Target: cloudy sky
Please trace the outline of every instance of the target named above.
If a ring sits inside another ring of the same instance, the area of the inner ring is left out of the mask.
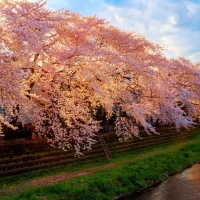
[[[47,0],[47,7],[52,10],[58,10],[62,8],[75,12],[77,12],[85,16],[91,16],[95,15],[100,18],[104,19],[120,29],[137,32],[145,37],[149,41],[165,46],[168,50],[163,52],[166,56],[175,58],[181,56],[188,58],[194,63],[200,61],[200,0]]]

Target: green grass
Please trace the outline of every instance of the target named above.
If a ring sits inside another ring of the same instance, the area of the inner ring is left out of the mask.
[[[58,182],[60,183],[34,188],[28,188],[23,186],[24,182],[44,175],[42,172],[35,172],[30,175],[22,175],[17,181],[14,177],[10,179],[1,178],[0,180],[2,184],[1,188],[9,188],[16,184],[20,185],[21,183],[20,191],[14,191],[9,196],[7,193],[7,198],[2,196],[1,199],[18,200],[28,199],[33,200],[59,200],[64,199],[69,200],[73,199],[82,200],[87,199],[96,200],[111,199],[116,196],[129,194],[134,190],[139,190],[167,177],[167,176],[177,172],[187,166],[189,166],[196,162],[200,159],[200,133],[190,138],[189,140],[161,146],[159,147],[141,151],[134,151],[130,154],[119,156],[110,161],[105,161],[76,166],[71,169],[58,168],[54,170],[43,171],[47,177],[56,173],[66,172],[68,173],[76,171],[78,172],[85,171],[97,166],[102,166],[111,163],[116,164],[114,167],[100,171],[95,172],[86,176],[77,177],[66,181]]]

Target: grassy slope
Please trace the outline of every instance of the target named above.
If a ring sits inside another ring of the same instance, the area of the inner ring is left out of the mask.
[[[191,165],[200,159],[200,135],[197,135],[188,140],[168,145],[163,145],[157,148],[150,148],[152,149],[136,152],[135,150],[132,154],[122,155],[110,161],[95,163],[89,165],[77,166],[72,169],[66,169],[66,174],[76,170],[78,172],[88,171],[95,166],[102,166],[111,163],[115,164],[114,167],[100,171],[93,172],[93,173],[86,176],[77,177],[69,180],[50,185],[34,188],[28,188],[24,187],[24,181],[33,178],[37,177],[39,173],[20,177],[16,181],[16,177],[9,179],[0,180],[3,183],[0,189],[5,188],[13,187],[13,184],[21,185],[20,194],[16,195],[15,194],[20,191],[15,191],[5,198],[2,195],[1,199],[18,199],[22,200],[28,199],[37,200],[46,199],[50,200],[65,199],[69,200],[72,199],[93,199],[91,200],[100,199],[111,199],[116,196],[128,194],[134,190],[139,190],[167,177],[168,175],[172,174],[189,165]],[[63,169],[58,169],[57,173],[61,172]],[[49,172],[50,176],[53,172]]]

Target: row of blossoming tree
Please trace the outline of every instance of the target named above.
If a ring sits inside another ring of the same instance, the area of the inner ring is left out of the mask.
[[[49,139],[50,143],[63,149],[75,148],[78,155],[81,149],[90,149],[92,144],[96,142],[94,138],[100,127],[100,122],[95,116],[98,110],[103,108],[106,114],[107,121],[114,113],[116,117],[115,123],[116,135],[125,140],[134,136],[138,136],[139,131],[135,124],[143,126],[146,132],[155,132],[154,127],[146,121],[150,116],[154,119],[159,119],[162,124],[174,124],[178,130],[181,126],[187,127],[192,124],[192,117],[197,116],[199,112],[200,78],[199,63],[194,64],[185,58],[169,59],[162,54],[162,47],[148,41],[140,35],[134,32],[125,32],[96,17],[85,17],[67,10],[51,11],[45,8],[45,2],[41,0],[33,3],[23,0],[16,1],[10,0],[1,0],[0,6],[0,106],[4,111],[0,116],[1,125],[16,129],[13,123],[16,119],[25,123],[28,118],[36,126],[47,123],[54,137]],[[120,108],[122,112],[126,113],[126,117],[120,114],[116,108]]]

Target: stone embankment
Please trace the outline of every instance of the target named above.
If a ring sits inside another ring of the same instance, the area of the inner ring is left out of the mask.
[[[106,154],[100,142],[93,146],[93,150],[83,152],[84,156],[79,157],[81,158],[74,157],[74,150],[70,150],[66,152],[50,147],[47,143],[45,139],[38,139],[36,140],[12,140],[5,142],[4,140],[0,140],[0,175],[12,175],[29,171],[47,168],[51,168],[56,167],[60,165],[71,166],[75,165],[79,163],[86,163],[93,162],[106,159]],[[146,135],[145,133],[141,134],[142,139],[136,138],[129,140],[125,142],[119,142],[114,134],[115,133],[111,133],[101,134],[104,140],[110,155],[113,157],[130,152],[132,152],[136,150],[145,149],[163,144],[171,143],[187,139],[191,136],[198,133],[200,131],[200,127],[196,127],[195,129],[183,129],[178,132],[172,128],[160,128],[157,130],[160,134],[159,136],[158,134]]]

